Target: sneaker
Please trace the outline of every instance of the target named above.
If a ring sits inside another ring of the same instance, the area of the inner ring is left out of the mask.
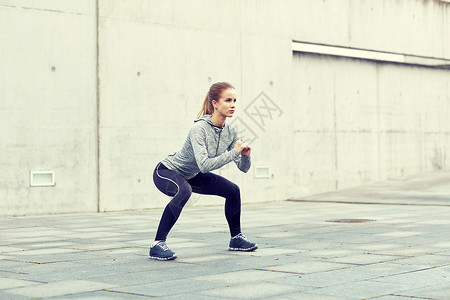
[[[246,237],[241,233],[236,236],[230,239],[229,250],[232,251],[253,251],[257,249],[258,247],[259,246],[254,243],[253,243],[246,239]]]
[[[160,260],[172,260],[176,258],[177,258],[176,254],[168,248],[165,241],[159,241],[159,242],[151,246],[149,254],[149,258],[151,259]]]

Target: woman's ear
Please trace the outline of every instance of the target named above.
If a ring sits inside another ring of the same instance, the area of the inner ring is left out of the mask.
[[[211,102],[213,106],[213,109],[216,109],[217,107],[217,101],[216,100],[212,100],[212,102]]]

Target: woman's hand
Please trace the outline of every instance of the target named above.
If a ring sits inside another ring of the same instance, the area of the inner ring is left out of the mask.
[[[242,139],[237,141],[234,147],[239,153],[245,156],[250,156],[251,148],[248,144]]]
[[[251,152],[251,148],[248,144],[242,151],[241,154],[244,156],[249,157]]]

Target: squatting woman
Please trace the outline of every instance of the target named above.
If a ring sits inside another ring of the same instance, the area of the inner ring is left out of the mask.
[[[155,241],[150,248],[149,258],[159,260],[167,260],[176,259],[176,254],[166,246],[166,239],[171,229],[177,220],[184,206],[193,192],[200,194],[221,196],[225,198],[225,214],[229,227],[231,238],[229,245],[229,251],[254,251],[259,247],[245,238],[241,231],[240,219],[241,207],[240,189],[237,185],[227,179],[210,172],[233,161],[242,172],[247,172],[251,164],[250,154],[252,149],[248,144],[237,136],[236,129],[227,123],[225,119],[233,117],[236,107],[236,92],[233,86],[226,82],[219,82],[212,85],[207,94],[197,120],[194,123],[181,150],[167,157],[157,164],[153,176],[154,182],[157,188],[166,195],[173,197],[164,210],[156,234]]]

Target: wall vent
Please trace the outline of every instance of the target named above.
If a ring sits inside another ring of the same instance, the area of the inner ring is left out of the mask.
[[[267,166],[255,166],[255,178],[270,178],[271,176],[270,172],[270,168]]]
[[[30,171],[30,186],[33,187],[51,186],[55,186],[55,180],[54,171]]]

